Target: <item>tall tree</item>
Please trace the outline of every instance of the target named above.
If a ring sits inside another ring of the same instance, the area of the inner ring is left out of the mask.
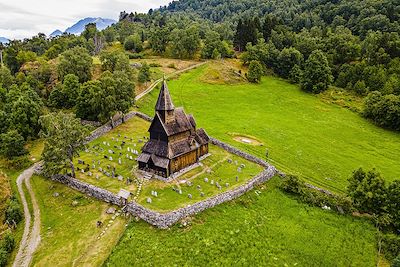
[[[329,64],[327,59],[323,52],[318,49],[311,54],[305,63],[305,65],[301,83],[301,86],[303,90],[314,93],[319,93],[327,89],[332,82],[333,78]]]
[[[61,57],[57,67],[57,69],[60,81],[63,81],[64,77],[68,74],[72,74],[76,75],[81,83],[85,82],[91,79],[92,73],[91,74],[92,68],[92,64],[93,60],[86,48],[80,47],[75,47],[68,50],[61,54]]]
[[[44,162],[44,174],[49,176],[56,174],[69,167],[71,170],[72,177],[75,177],[75,167],[73,161],[75,156],[79,155],[79,151],[83,149],[85,138],[88,133],[87,129],[81,125],[80,119],[75,118],[75,114],[68,114],[60,112],[58,113],[51,113],[40,118],[40,122],[43,128],[42,135],[45,139],[45,146],[42,155]]]

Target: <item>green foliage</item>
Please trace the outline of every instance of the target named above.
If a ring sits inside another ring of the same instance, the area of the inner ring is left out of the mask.
[[[125,50],[134,52],[139,53],[142,51],[143,51],[143,44],[139,35],[137,33],[136,35],[132,35],[128,36],[125,40],[124,45]]]
[[[338,212],[350,214],[354,210],[350,199],[346,197],[339,195],[330,195],[310,188],[306,186],[304,182],[300,180],[297,176],[292,175],[288,175],[282,182],[281,189],[286,192],[292,194],[296,196],[305,203],[315,206],[323,207],[326,206],[332,208]]]
[[[2,87],[5,89],[9,89],[14,82],[14,78],[11,73],[9,69],[8,68],[4,66],[0,66],[0,87]]]
[[[155,53],[159,54],[163,54],[166,50],[169,40],[169,34],[170,32],[168,28],[164,27],[165,28],[157,27],[150,32],[149,37],[149,42],[150,46]]]
[[[302,89],[309,92],[314,93],[319,93],[326,90],[331,82],[332,84],[333,77],[331,73],[331,69],[329,66],[328,60],[322,51],[316,50],[311,54],[305,63],[301,85]]]
[[[204,46],[202,50],[202,57],[205,58],[210,58],[214,59],[232,57],[234,53],[230,46],[226,41],[222,41],[220,34],[214,31],[208,31],[206,34],[205,40],[204,42]]]
[[[81,35],[87,40],[92,39],[94,38],[97,32],[97,30],[96,23],[87,23],[89,24],[85,25],[85,29],[82,33]]]
[[[24,147],[25,143],[25,141],[22,135],[20,134],[15,130],[9,130],[8,132],[0,134],[0,154],[8,158],[9,159],[26,154],[27,152]]]
[[[120,71],[116,71],[112,73],[106,70],[98,81],[90,81],[83,84],[81,88],[81,93],[77,100],[76,111],[77,116],[84,119],[93,120],[99,120],[103,122],[107,121],[112,116],[117,112],[125,113],[132,107],[134,99],[134,90],[135,86],[130,77],[126,72]]]
[[[35,91],[26,83],[25,83],[20,86],[14,85],[10,89],[6,96],[6,103],[4,106],[4,110],[7,119],[1,119],[1,111],[0,114],[0,124],[3,123],[8,124],[0,127],[15,129],[26,139],[29,137],[36,137],[39,131],[40,127],[38,121],[38,119],[42,113],[43,104],[41,100]]]
[[[277,71],[278,74],[285,78],[288,78],[294,66],[301,66],[303,63],[303,55],[296,49],[292,47],[288,48],[284,48],[280,53],[277,59],[278,62]]]
[[[400,236],[395,234],[387,233],[389,234],[384,234],[382,240],[382,249],[386,257],[391,260],[394,259],[393,264],[397,261],[396,260],[395,258],[399,256],[397,255],[400,255]]]
[[[363,171],[360,167],[360,169],[356,170],[353,174],[349,179],[348,194],[352,199],[355,207],[360,211],[365,212],[370,212],[377,215],[382,214],[385,210],[387,195],[387,191],[384,179],[374,170],[367,172]]]
[[[396,180],[389,184],[387,191],[387,203],[388,201],[387,211],[390,215],[392,219],[393,224],[396,229],[400,230],[400,201],[399,203],[400,195],[400,180]],[[400,250],[399,253],[400,255]]]
[[[259,83],[264,72],[264,70],[260,62],[254,60],[250,62],[249,66],[249,70],[247,76],[247,78],[250,82],[255,83]]]
[[[369,94],[365,99],[364,104],[364,116],[370,119],[380,126],[398,131],[400,130],[400,96],[394,95],[383,95],[379,92],[375,91]]]
[[[9,201],[6,211],[5,215],[5,220],[8,221],[9,224],[14,224],[12,223],[18,224],[23,219],[23,215],[21,207],[18,201],[15,197],[12,197]]]
[[[246,47],[247,44],[250,43],[254,45],[257,43],[258,32],[259,32],[261,27],[259,19],[256,17],[253,19],[239,19],[237,26],[236,31],[234,38],[234,44],[236,48],[240,51],[243,51]]]
[[[392,265],[392,267],[400,267],[400,254],[393,260]]]
[[[172,53],[175,57],[182,59],[193,59],[196,54],[200,48],[200,34],[198,25],[193,25],[185,29],[174,29],[171,34],[171,40],[174,40],[171,47]]]
[[[80,94],[80,85],[79,80],[77,76],[73,74],[67,74],[64,79],[63,84],[63,89],[62,93],[64,94],[65,98],[64,107],[69,108],[71,108],[75,106],[77,99]]]
[[[42,158],[44,162],[43,169],[43,173],[49,176],[58,173],[68,165],[71,167],[72,176],[75,177],[75,171],[73,163],[73,159],[84,146],[83,143],[87,134],[87,129],[82,126],[80,120],[76,118],[74,114],[67,114],[60,112],[58,113],[51,113],[40,118],[40,122],[42,126],[42,136],[46,138],[45,145],[42,155]]]
[[[55,44],[49,48],[45,53],[45,56],[49,59],[53,59],[57,57],[58,57],[58,55],[62,52],[62,48],[59,44]]]
[[[57,69],[60,81],[63,81],[65,76],[68,74],[72,74],[76,75],[81,83],[85,82],[91,79],[92,62],[92,58],[86,48],[80,47],[75,47],[68,50],[61,54],[61,57],[57,67]]]
[[[7,253],[11,253],[15,247],[15,241],[13,237],[10,233],[6,233],[3,238],[3,239],[0,243],[0,248],[4,249]]]
[[[123,53],[111,52],[102,52],[100,55],[100,60],[102,64],[102,67],[103,71],[108,71],[112,72],[117,71],[122,71],[126,72],[130,74],[131,72],[131,68],[129,63],[129,59],[127,55]]]
[[[16,59],[19,65],[21,66],[28,62],[33,61],[35,61],[37,56],[36,53],[35,53],[31,51],[25,51],[21,50],[23,51],[19,51],[16,57]]]
[[[141,83],[143,83],[147,82],[151,80],[150,77],[150,68],[149,66],[145,61],[139,71],[138,77],[138,81]]]
[[[7,265],[8,259],[8,253],[2,248],[0,248],[0,267],[5,267]]]
[[[365,95],[368,91],[368,87],[367,89],[366,85],[364,81],[358,81],[354,84],[353,89],[356,93],[360,95]]]

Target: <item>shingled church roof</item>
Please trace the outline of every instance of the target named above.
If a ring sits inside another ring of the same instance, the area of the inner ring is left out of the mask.
[[[159,96],[155,107],[156,111],[167,111],[174,110],[174,107],[169,91],[165,80],[163,80],[163,81]]]

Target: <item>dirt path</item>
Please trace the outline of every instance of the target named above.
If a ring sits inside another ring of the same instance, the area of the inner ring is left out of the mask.
[[[35,163],[35,164],[21,173],[17,179],[17,185],[23,206],[24,212],[25,224],[23,236],[20,245],[18,252],[14,261],[13,267],[25,267],[29,266],[32,259],[33,254],[38,246],[40,242],[40,210],[38,205],[37,200],[33,191],[30,183],[30,179],[33,175],[34,171],[41,163]],[[24,182],[27,189],[32,203],[33,213],[33,225],[31,229],[31,219],[32,219],[25,194],[23,190],[23,184]]]
[[[154,89],[163,79],[161,78],[152,83],[146,90],[139,94],[135,97],[135,101],[136,101],[143,97]],[[172,77],[181,73],[198,67],[208,62],[206,61],[200,63],[177,71],[171,74],[165,76],[168,78]]]

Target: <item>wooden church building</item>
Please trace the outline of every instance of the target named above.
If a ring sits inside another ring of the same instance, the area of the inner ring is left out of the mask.
[[[150,138],[146,144],[142,147],[142,152],[137,158],[140,170],[151,172],[163,177],[168,177],[172,174],[181,170],[199,161],[199,158],[207,154],[208,150],[209,137],[203,129],[196,129],[196,123],[192,115],[187,115],[182,108],[175,108],[166,83],[164,79],[155,108],[155,116],[148,131],[150,132]]]

